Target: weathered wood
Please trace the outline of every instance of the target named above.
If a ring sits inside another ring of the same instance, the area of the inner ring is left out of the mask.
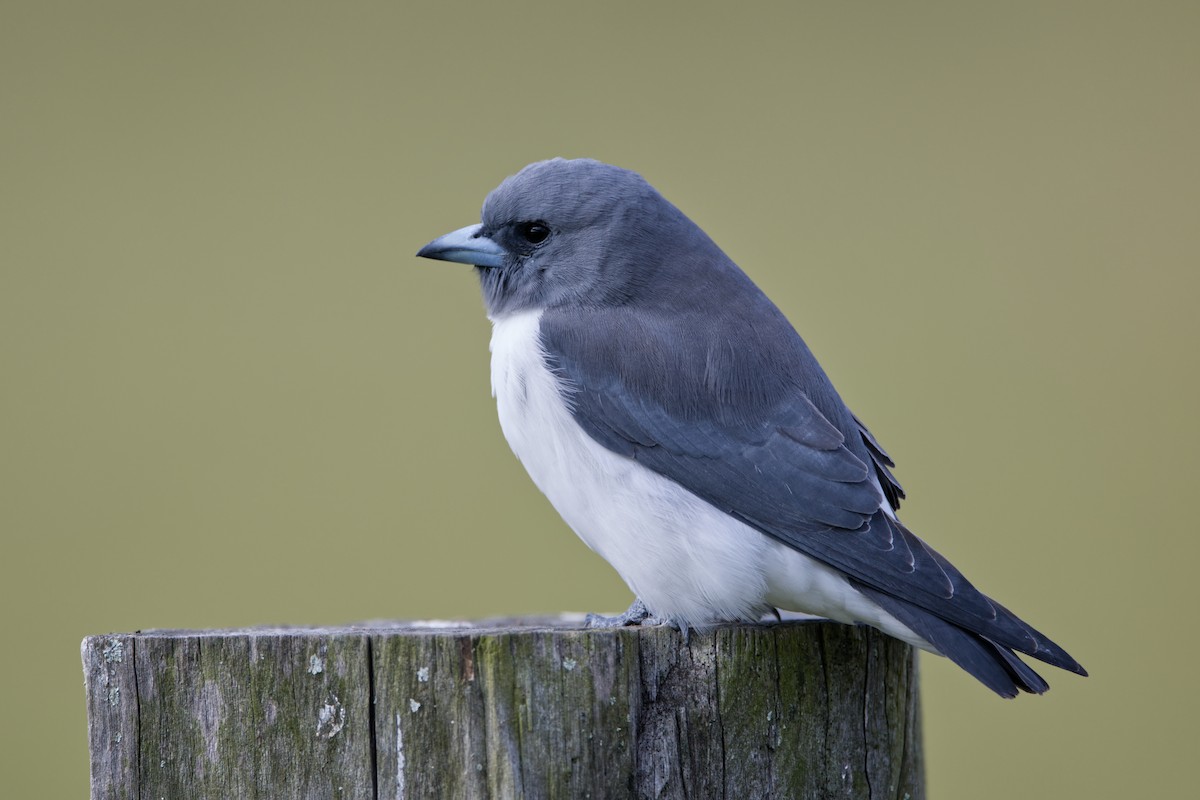
[[[90,637],[83,644],[94,798],[644,798],[916,798],[924,796],[915,660],[910,648],[872,630],[819,622],[721,626],[684,641],[665,626],[590,631],[567,619],[506,620],[492,623],[395,623],[324,629],[256,629],[217,631],[158,631]]]

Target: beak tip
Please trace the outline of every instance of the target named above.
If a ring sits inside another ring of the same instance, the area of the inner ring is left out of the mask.
[[[470,264],[483,267],[500,267],[504,262],[505,250],[488,237],[481,235],[482,226],[477,224],[454,231],[430,242],[417,251],[416,257]]]

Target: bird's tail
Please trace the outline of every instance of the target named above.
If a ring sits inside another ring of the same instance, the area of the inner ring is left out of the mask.
[[[997,643],[984,634],[972,631],[944,619],[921,607],[856,581],[856,588],[932,645],[940,652],[998,694],[1007,698],[1015,697],[1022,691],[1042,695],[1050,685],[1008,647]],[[1080,665],[1068,656],[1064,659],[1042,657],[1046,662],[1082,675],[1088,674]],[[1001,613],[1012,614],[1005,609],[998,607]]]

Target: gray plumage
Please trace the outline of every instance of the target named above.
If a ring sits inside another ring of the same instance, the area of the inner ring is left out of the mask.
[[[591,160],[555,160],[533,164],[503,182],[484,202],[481,226],[433,242],[419,254],[477,264],[488,313],[495,321],[523,312],[538,312],[538,342],[546,368],[555,376],[572,419],[596,444],[669,480],[747,526],[837,571],[862,595],[1002,696],[1045,691],[1048,684],[1013,654],[1014,650],[1079,674],[1087,674],[1065,651],[982,593],[894,517],[904,492],[889,470],[894,463],[861,421],[849,410],[801,338],[779,310],[703,231],[636,174]]]

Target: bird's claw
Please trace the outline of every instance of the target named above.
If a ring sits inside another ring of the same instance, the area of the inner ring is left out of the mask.
[[[690,642],[690,629],[686,622],[658,618],[653,616],[641,598],[635,600],[627,610],[620,615],[608,616],[592,613],[587,614],[585,618],[585,626],[590,629],[621,627],[637,625],[656,625],[663,624],[668,625],[681,633],[685,646]]]
[[[645,604],[640,599],[636,599],[629,608],[621,614],[613,616],[608,616],[592,613],[587,614],[585,620],[585,626],[592,629],[599,628],[621,627],[639,625],[649,620],[651,625],[657,622],[651,615]]]

